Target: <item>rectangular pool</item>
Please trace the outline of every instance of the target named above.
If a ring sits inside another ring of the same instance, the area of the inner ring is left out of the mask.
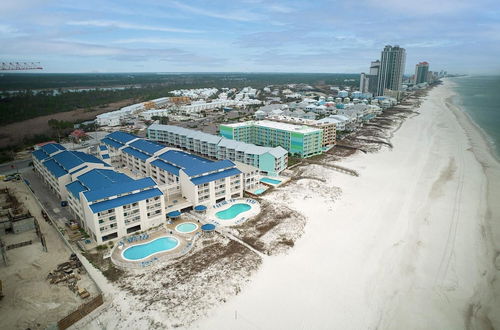
[[[263,178],[261,178],[260,181],[266,183],[276,185],[280,184],[282,181],[275,179],[273,179],[265,177]]]

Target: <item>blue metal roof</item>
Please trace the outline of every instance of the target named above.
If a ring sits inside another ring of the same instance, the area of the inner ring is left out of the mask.
[[[142,139],[141,139],[128,144],[132,147],[150,155],[152,155],[162,149],[166,147],[165,146],[149,141]]]
[[[242,172],[236,168],[232,168],[227,170],[226,170],[194,178],[191,179],[191,182],[196,185],[198,185],[210,182],[227,177],[233,176],[238,174]]]
[[[58,164],[55,160],[51,159],[47,160],[42,164],[48,169],[48,171],[51,173],[57,178],[58,178],[68,173],[67,172],[67,171]]]
[[[151,157],[151,156],[130,147],[128,147],[123,149],[123,152],[125,152],[133,156],[142,160],[145,160]]]
[[[109,149],[104,145],[100,145],[99,148],[101,151],[104,151]]]
[[[35,158],[39,160],[43,160],[49,157],[50,156],[41,149],[40,149],[33,152],[32,153],[32,154]]]
[[[95,163],[99,163],[104,164],[104,162],[96,157],[79,151],[63,151],[51,157],[60,164],[64,169],[68,171],[86,162]]]
[[[183,169],[198,166],[205,163],[212,163],[212,161],[207,159],[203,158],[181,151],[174,150],[170,150],[166,152],[157,157],[171,164]]]
[[[117,131],[107,135],[107,138],[109,138],[119,142],[123,144],[125,144],[130,141],[139,137],[132,134],[119,131]]]
[[[60,150],[67,150],[63,146],[57,143],[51,143],[41,146],[40,149],[41,149],[49,155]]]
[[[133,179],[122,173],[116,172],[114,170],[104,169],[94,169],[90,171],[77,177],[80,182],[87,187],[92,190],[104,188],[111,184],[118,183],[123,183],[129,181],[133,181]]]
[[[109,159],[111,157],[107,154],[105,154],[101,156],[103,157],[101,158],[105,159]]]
[[[79,200],[79,193],[88,189],[84,186],[78,181],[75,181],[71,183],[66,185],[66,189],[78,200]]]
[[[156,161],[151,162],[151,164],[160,168],[174,175],[179,176],[179,168],[175,166],[165,162],[159,159],[155,160]]]
[[[82,170],[88,167],[89,166],[85,165],[84,166],[70,172],[68,173],[73,174]]]
[[[84,185],[90,188],[90,191],[83,193],[89,202],[122,194],[129,193],[133,191],[152,187],[156,186],[156,182],[152,178],[148,177],[136,180],[135,180],[121,173],[114,172],[115,174],[111,176],[109,174],[105,175],[95,175],[83,178],[82,179],[78,178]],[[96,181],[101,179],[102,183]],[[93,187],[89,187],[90,184]]]
[[[195,166],[192,166],[184,169],[184,172],[190,177],[192,177],[219,170],[229,168],[235,167],[234,163],[228,160],[222,160],[218,161],[209,163],[203,163],[195,164]]]
[[[117,149],[118,149],[124,145],[124,144],[121,143],[110,139],[109,138],[105,138],[101,140],[101,143],[103,143],[111,146]]]
[[[89,206],[93,213],[97,213],[103,211],[111,209],[143,200],[154,197],[158,196],[162,196],[163,194],[159,189],[155,188],[154,189],[146,190],[141,192],[120,197],[93,204]]]

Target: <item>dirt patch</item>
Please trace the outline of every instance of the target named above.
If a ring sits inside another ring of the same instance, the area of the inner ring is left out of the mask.
[[[115,282],[123,276],[124,271],[118,268],[112,263],[111,258],[103,259],[103,255],[108,252],[107,251],[87,252],[82,253],[85,258],[95,267],[99,269],[106,278],[111,282]]]
[[[36,135],[42,135],[50,133],[51,130],[48,124],[48,120],[53,119],[74,122],[89,120],[93,120],[97,115],[116,110],[133,103],[133,99],[129,99],[111,103],[102,107],[94,107],[91,112],[87,109],[77,109],[70,111],[53,114],[34,118],[6,125],[1,127],[0,144],[0,148],[17,145],[22,143],[23,139],[32,137]]]
[[[237,227],[233,228],[238,232],[237,236],[245,242],[261,252],[268,255],[273,255],[285,252],[290,248],[294,246],[294,242],[303,234],[306,221],[304,216],[282,204],[273,204],[261,199],[261,211],[259,215]]]

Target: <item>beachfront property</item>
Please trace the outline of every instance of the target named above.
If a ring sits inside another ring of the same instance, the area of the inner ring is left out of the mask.
[[[106,163],[102,160],[94,156],[78,151],[71,151],[57,143],[50,143],[42,146],[37,150],[32,153],[33,164],[36,171],[41,174],[44,181],[50,188],[61,200],[65,201],[68,195],[65,186],[72,181],[73,177],[84,173],[93,169],[103,169],[110,168],[110,165]]]
[[[279,115],[275,116],[271,116],[267,118],[269,120],[279,122],[304,125],[309,127],[321,129],[323,130],[323,135],[322,146],[327,147],[335,145],[336,141],[336,132],[337,130],[335,122],[322,122],[317,120],[313,120],[294,117]]]
[[[122,173],[109,169],[95,169],[75,177],[73,181],[66,186],[68,193],[68,204],[72,212],[79,220],[80,225],[92,238],[98,244],[125,236],[131,233],[148,229],[162,224],[165,218],[165,208],[163,194],[158,188],[156,182],[149,177],[138,179],[134,179]]]
[[[223,200],[242,197],[245,186],[245,173],[258,173],[258,168],[240,170],[236,164],[226,159],[214,161],[154,142],[140,138],[132,134],[121,132],[114,132],[107,135],[101,142],[108,147],[117,166],[125,168],[138,176],[150,176],[157,182],[164,195],[167,212],[178,210],[186,210],[200,204],[207,205],[214,204]],[[249,180],[250,185],[253,180]]]
[[[260,121],[252,121],[230,124],[224,124],[220,125],[220,133],[223,137],[234,140],[266,147],[282,147],[292,154],[304,158],[314,156],[322,153],[323,135],[323,130],[319,128],[315,128],[303,125],[297,125],[266,120]]]
[[[148,138],[155,141],[159,141],[168,145],[179,148],[207,157],[214,159],[227,159],[232,161],[239,162],[258,168],[260,172],[273,176],[277,175],[287,167],[288,163],[288,151],[281,147],[267,147],[257,146],[253,144],[227,139],[222,137],[194,130],[170,125],[153,124],[149,126],[147,132]]]
[[[80,224],[98,244],[139,230],[143,230],[160,224],[165,216],[163,193],[159,190],[155,181],[150,178],[145,178],[136,180],[124,174],[116,172],[112,167],[96,157],[79,151],[69,151],[59,144],[54,143],[43,146],[32,153],[33,162],[35,170],[62,202],[67,202],[73,214]]]

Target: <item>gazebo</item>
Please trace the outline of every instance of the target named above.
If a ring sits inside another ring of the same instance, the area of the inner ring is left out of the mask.
[[[202,231],[205,233],[213,233],[215,230],[216,226],[214,224],[206,223],[208,224],[203,224],[201,227]]]
[[[173,219],[178,218],[181,214],[181,212],[179,211],[172,211],[168,213],[167,212],[167,217],[171,219]]]
[[[207,207],[203,205],[198,205],[194,207],[194,210],[197,212],[202,213],[206,211],[207,209]]]

